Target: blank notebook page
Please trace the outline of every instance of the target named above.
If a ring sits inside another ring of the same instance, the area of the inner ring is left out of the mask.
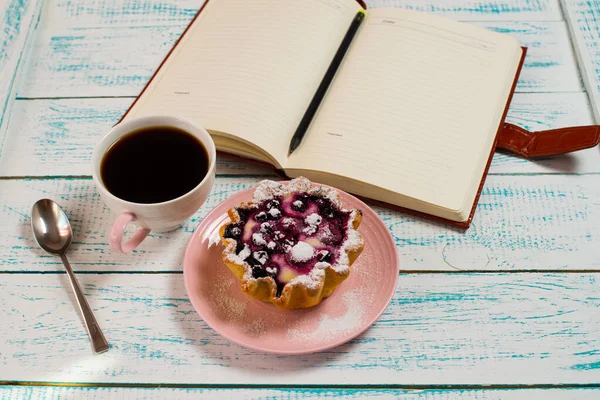
[[[470,197],[472,203],[495,137],[518,65],[521,50],[516,40],[476,27],[407,10],[375,9],[370,11],[347,55],[302,145],[290,158],[289,167],[325,171],[371,184],[436,206],[461,212]]]
[[[281,160],[286,158],[290,140],[354,17],[360,8],[354,0],[211,0],[204,9],[127,117],[154,114],[172,114],[190,118],[209,130],[222,132],[246,139]]]

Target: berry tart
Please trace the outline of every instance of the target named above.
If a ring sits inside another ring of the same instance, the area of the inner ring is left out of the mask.
[[[254,192],[253,201],[231,208],[228,212],[231,222],[220,227],[220,236],[225,248],[223,255],[224,262],[241,281],[241,290],[253,298],[272,303],[278,308],[286,310],[311,307],[320,303],[322,299],[331,295],[335,288],[349,276],[350,267],[364,249],[364,242],[357,230],[362,220],[361,210],[343,210],[338,191],[332,188],[313,185],[308,179],[300,177],[286,184],[266,180],[259,183]]]

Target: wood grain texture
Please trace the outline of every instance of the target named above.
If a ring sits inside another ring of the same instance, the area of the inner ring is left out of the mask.
[[[30,52],[28,45],[31,41],[41,12],[42,2],[38,0],[4,0],[0,5],[0,123],[0,150],[2,149],[4,136],[11,114],[12,107],[16,94],[19,78],[21,76],[19,67],[23,65]]]
[[[181,274],[153,275],[80,275],[79,280],[111,346],[104,355],[92,355],[88,338],[69,294],[66,275],[4,275],[0,281],[0,311],[4,321],[0,326],[0,375],[6,380],[31,380],[55,382],[108,382],[226,384],[276,384],[353,385],[384,384],[408,385],[448,384],[549,384],[598,383],[600,371],[600,335],[598,274],[421,274],[401,276],[394,298],[378,322],[358,338],[329,351],[303,356],[275,356],[252,351],[231,343],[211,330],[195,312],[188,301]]]
[[[133,99],[110,98],[104,99],[17,100],[12,117],[13,123],[7,133],[4,149],[0,156],[0,176],[21,176],[90,175],[90,160],[93,147],[100,139],[119,119]],[[587,94],[579,93],[545,94],[515,94],[507,120],[533,131],[571,126],[593,124]],[[597,148],[565,155],[534,161],[525,160],[510,154],[496,154],[489,173],[600,173],[600,155]],[[230,158],[218,157],[217,174],[266,175],[273,173],[270,169]]]
[[[574,92],[583,90],[581,79],[577,66],[577,62],[570,41],[568,28],[563,21],[550,23],[546,22],[541,23],[527,22],[503,22],[499,23],[483,22],[475,24],[496,32],[512,35],[524,46],[528,48],[527,54],[517,88],[517,92]]]
[[[197,223],[221,200],[258,182],[259,177],[220,177],[206,205],[176,233],[154,235],[132,256],[119,256],[108,249],[106,233],[113,216],[101,203],[90,179],[0,179],[0,379],[28,381],[278,385],[294,384],[343,385],[600,384],[600,332],[598,282],[600,227],[600,155],[597,148],[532,163],[506,154],[496,154],[471,230],[464,232],[381,208],[375,208],[395,239],[403,271],[448,271],[441,274],[401,274],[396,296],[381,319],[361,337],[332,351],[300,357],[276,357],[253,352],[228,342],[205,325],[188,303],[181,274],[78,274],[84,289],[113,347],[107,355],[93,356],[69,289],[59,261],[38,249],[31,236],[28,217],[31,205],[41,196],[59,200],[71,217],[76,237],[70,257],[76,271],[112,272],[133,271],[180,271],[183,251]],[[121,116],[204,0],[47,0],[40,34],[32,50],[35,56],[25,67],[19,97],[74,97],[78,99],[17,100],[0,155],[0,176],[88,175],[91,147]],[[530,52],[507,120],[533,130],[593,123],[593,112],[600,113],[598,1],[561,0],[580,64],[578,69],[558,0],[368,0],[369,7],[406,7],[470,22],[517,37]],[[472,399],[578,399],[599,397],[599,390],[472,390],[230,389],[172,389],[36,387],[0,387],[0,398],[220,398],[376,398],[441,399],[460,397]],[[221,160],[217,168],[220,174],[264,174],[269,172],[242,162]],[[459,271],[530,270],[551,269],[556,273],[453,273]],[[558,273],[563,270],[587,270],[591,273]],[[583,91],[579,69],[592,102]],[[125,96],[130,98],[98,98],[94,96]],[[30,0],[7,0],[17,5]],[[559,175],[524,175],[551,172]]]
[[[462,21],[554,21],[563,20],[558,0],[510,0],[506,1],[448,0],[377,0],[367,0],[368,8],[385,7],[402,7],[432,13]]]
[[[596,121],[600,124],[600,0],[562,0],[565,17],[569,25],[575,49],[579,62],[579,67],[592,103]]]
[[[162,26],[187,24],[195,15],[205,0],[138,0],[134,1],[128,0],[50,0],[45,15],[45,26],[77,27],[136,26]]]
[[[137,96],[183,30],[185,25],[142,27],[63,28],[55,26],[41,30],[34,49],[36,56],[27,64],[26,77],[17,91],[20,98],[56,97],[133,96]],[[574,57],[568,41],[568,34],[563,22],[520,23],[516,22],[485,22],[482,26],[513,35],[530,50],[517,90],[522,92],[582,91],[582,86]]]
[[[442,400],[459,398],[469,400],[562,400],[567,398],[571,400],[583,400],[600,396],[600,389],[517,389],[495,390],[412,390],[390,389],[232,389],[124,388],[82,387],[0,387],[0,398],[7,400],[19,400],[25,398],[32,400],[54,400],[103,399],[117,397],[121,399],[151,400],[190,399],[210,400],[220,398],[233,398],[241,400],[273,400],[277,399],[288,400],[313,399],[373,399],[390,400],[394,399],[413,400]]]
[[[13,123],[8,131],[4,149],[0,154],[0,176],[24,176],[91,175],[91,156],[93,148],[108,131],[116,124],[133,100],[129,98],[112,98],[106,99],[21,100],[16,102],[12,119]],[[230,158],[219,157],[217,161],[217,174],[255,174],[266,175],[271,174],[273,170]]]
[[[597,244],[600,239],[600,188],[597,175],[569,176],[542,175],[538,176],[490,176],[485,187],[471,228],[465,232],[387,209],[374,207],[377,213],[390,230],[399,253],[401,270],[434,270],[439,271],[540,269],[566,270],[581,269],[598,270],[600,266],[600,254],[597,250]],[[119,255],[112,252],[107,243],[108,228],[115,217],[103,206],[90,179],[0,180],[0,238],[0,264],[3,271],[62,271],[60,260],[42,252],[35,243],[30,231],[29,213],[34,202],[40,198],[51,197],[65,208],[72,222],[75,236],[69,258],[76,271],[180,271],[184,251],[195,227],[209,210],[234,193],[254,186],[261,178],[218,178],[211,195],[203,207],[177,231],[165,234],[152,234],[137,251],[130,255]]]
[[[141,90],[184,29],[184,25],[177,26],[139,27],[117,27],[74,29],[61,29],[56,27],[40,31],[33,49],[35,56],[27,65],[26,76],[18,90],[18,97],[84,97],[107,96],[136,96]]]
[[[45,18],[49,26],[87,27],[112,26],[147,26],[154,25],[161,26],[188,23],[203,3],[203,0],[139,0],[135,1],[121,0],[49,0],[48,11]],[[557,0],[492,0],[483,2],[471,0],[436,1],[428,0],[366,0],[368,8],[385,7],[401,7],[419,10],[464,21],[493,20],[557,21],[562,19],[560,8]]]

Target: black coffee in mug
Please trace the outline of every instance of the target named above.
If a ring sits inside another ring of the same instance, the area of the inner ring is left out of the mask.
[[[114,196],[130,202],[147,204],[165,202],[179,197],[189,192],[199,184],[207,174],[209,169],[209,157],[206,149],[199,139],[185,131],[172,127],[150,127],[134,131],[124,136],[111,145],[104,155],[101,163],[100,172],[101,179],[104,185]]]

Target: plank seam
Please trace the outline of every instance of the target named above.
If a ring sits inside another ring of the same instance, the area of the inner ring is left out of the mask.
[[[592,104],[594,100],[591,93],[588,89],[590,89],[590,85],[588,77],[588,72],[581,57],[579,45],[575,31],[576,28],[569,16],[568,6],[564,0],[558,2],[561,14],[567,26],[567,33],[569,42],[575,56],[575,61],[577,65],[577,70],[579,71],[580,77],[584,84],[583,86],[589,100],[588,107],[594,119],[594,122],[598,123],[594,108]]]
[[[578,69],[580,73],[580,79],[582,79],[585,89],[588,94],[589,106],[591,108],[593,117],[596,123],[599,123],[599,112],[595,103],[596,99],[596,90],[592,80],[593,79],[594,71],[589,71],[588,69],[591,65],[587,65],[587,61],[592,62],[588,57],[589,53],[585,43],[581,43],[580,40],[586,41],[580,36],[582,35],[581,30],[577,25],[575,10],[571,10],[569,7],[568,0],[561,0],[559,3],[562,14],[568,28],[567,29],[576,60]]]
[[[54,96],[46,97],[42,96],[36,97],[21,97],[17,96],[14,100],[20,101],[24,101],[47,100],[63,100],[94,99],[134,99],[138,96],[120,95],[115,95],[111,96]]]
[[[130,95],[124,95],[102,96],[97,96],[46,96],[24,97],[16,97],[15,100],[20,101],[52,100],[62,100],[93,99],[136,99],[138,96]],[[565,91],[536,91],[522,90],[520,89],[515,91],[516,94],[564,94],[583,93],[587,93],[587,88],[583,87],[582,90],[576,91],[571,90]]]
[[[15,180],[13,181],[22,180],[58,180],[62,179],[67,180],[73,180],[77,179],[84,180],[90,180],[93,178],[88,175],[51,175],[47,176],[0,176],[0,181],[5,180]],[[496,172],[494,173],[489,173],[490,176],[569,176],[595,176],[600,175],[600,172],[571,173],[569,172],[534,172],[522,173]],[[216,178],[273,178],[277,175],[271,174],[216,174]]]
[[[505,384],[487,385],[465,384],[444,384],[416,385],[394,384],[389,385],[383,384],[377,384],[367,385],[363,384],[351,385],[342,384],[322,385],[308,384],[304,385],[298,384],[283,385],[221,384],[188,384],[166,383],[105,383],[101,382],[95,383],[61,382],[29,381],[0,381],[0,386],[69,387],[127,388],[170,388],[193,389],[307,389],[352,389],[375,390],[387,389],[410,390],[492,390],[520,389],[524,390],[537,389],[572,389],[591,388],[600,389],[600,383],[574,384]]]
[[[62,179],[69,180],[73,180],[77,179],[84,180],[91,180],[93,176],[89,175],[51,175],[47,176],[0,176],[0,180],[58,180]],[[272,178],[277,175],[271,174],[216,174],[216,178]]]
[[[457,275],[495,275],[518,274],[600,274],[600,270],[575,269],[571,270],[543,269],[521,269],[509,270],[495,269],[493,270],[403,270],[399,272],[399,275],[448,274]],[[75,274],[90,275],[179,275],[183,274],[183,270],[131,271],[109,271],[75,270]],[[63,275],[67,272],[58,270],[54,271],[41,271],[27,270],[23,271],[11,270],[1,270],[0,274],[13,275]],[[61,266],[61,262],[56,262],[56,266]],[[77,266],[77,263],[71,263],[72,266]]]

